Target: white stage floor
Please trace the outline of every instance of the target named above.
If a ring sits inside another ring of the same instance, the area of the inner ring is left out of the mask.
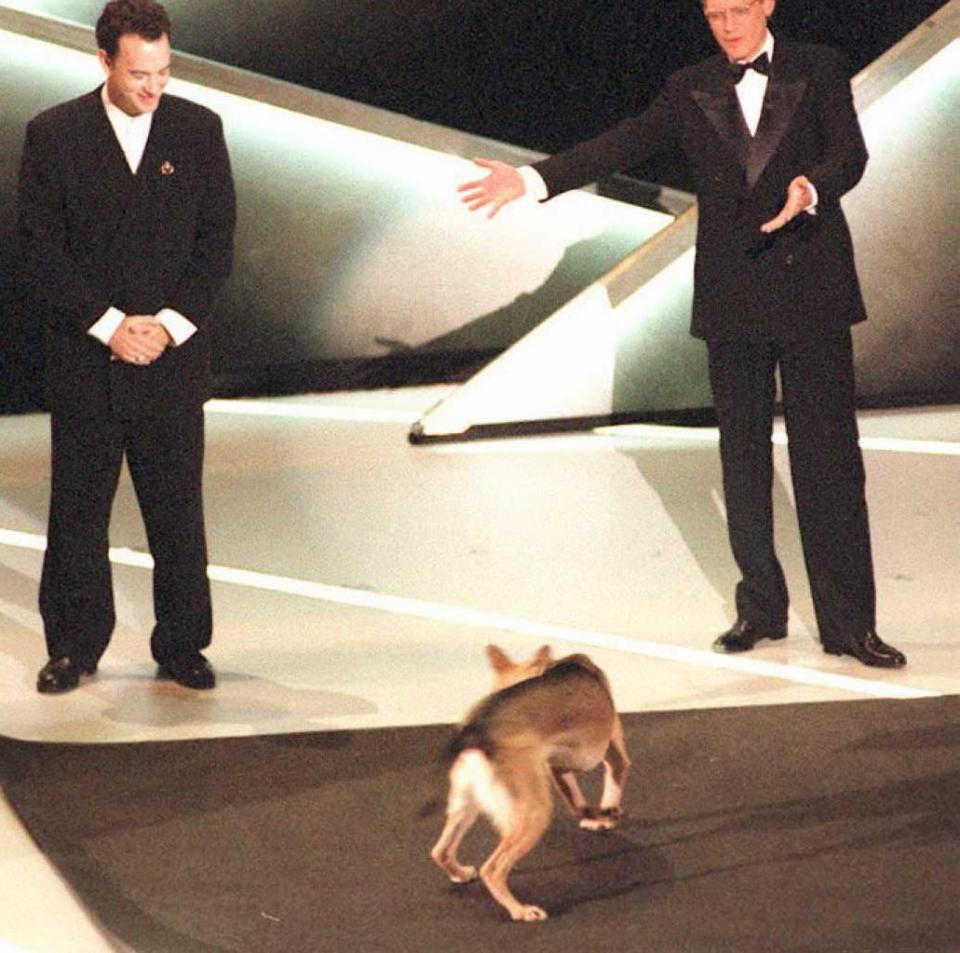
[[[406,440],[409,425],[445,393],[443,387],[254,401],[212,402],[208,412],[206,499],[216,636],[209,655],[221,678],[216,692],[198,695],[155,680],[147,644],[152,615],[144,536],[132,491],[125,478],[112,517],[119,626],[97,676],[66,697],[39,696],[33,683],[45,656],[36,599],[49,488],[48,419],[42,415],[0,418],[0,735],[42,741],[117,742],[455,722],[489,684],[482,647],[493,641],[520,655],[550,641],[558,653],[586,651],[608,671],[620,709],[634,711],[954,694],[960,691],[960,596],[960,406],[861,413],[879,597],[880,634],[908,654],[908,668],[891,674],[823,654],[817,644],[793,510],[785,446],[777,445],[777,543],[792,592],[791,638],[741,657],[716,656],[708,646],[730,621],[735,571],[727,549],[715,432],[627,426],[588,434],[413,447]],[[0,951],[87,953],[125,949],[98,929],[0,801]]]

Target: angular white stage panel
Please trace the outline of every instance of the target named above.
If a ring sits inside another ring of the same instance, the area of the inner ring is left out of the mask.
[[[848,195],[845,206],[853,228],[859,274],[870,319],[856,329],[858,390],[862,403],[873,406],[957,398],[960,381],[960,337],[955,330],[960,307],[960,274],[957,267],[957,249],[960,244],[960,192],[957,187],[960,164],[960,2],[953,0],[935,17],[857,77],[855,92],[870,159],[863,181]]]
[[[645,419],[689,419],[702,416],[710,401],[703,347],[688,334],[692,286],[693,242],[697,211],[692,208],[652,241],[643,245],[619,266],[572,301],[432,409],[411,429],[412,442],[492,435],[496,433],[579,428],[638,419],[639,406]]]
[[[871,158],[864,181],[846,198],[870,320],[855,329],[860,402],[883,406],[955,395],[960,379],[960,340],[954,330],[960,304],[956,259],[960,205],[956,188],[956,171],[960,166],[960,0],[954,0],[854,79],[854,92]],[[410,432],[412,443],[512,432],[550,431],[628,420],[695,420],[709,417],[711,404],[703,345],[688,335],[696,209],[681,217],[423,417]]]

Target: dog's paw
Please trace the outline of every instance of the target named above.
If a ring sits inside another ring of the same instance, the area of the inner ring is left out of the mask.
[[[516,909],[511,911],[511,916],[514,921],[531,922],[540,921],[548,919],[548,915],[542,908],[532,905],[519,905]]]
[[[579,825],[582,830],[594,832],[605,832],[615,829],[619,824],[622,814],[620,808],[613,808],[602,810],[592,810],[588,809],[580,819]]]
[[[584,818],[579,821],[579,826],[581,830],[592,832],[606,832],[612,830],[616,827],[616,823],[604,818]]]
[[[477,868],[473,866],[461,867],[455,871],[449,871],[449,875],[452,882],[456,884],[463,884],[471,882],[477,879],[479,875]]]

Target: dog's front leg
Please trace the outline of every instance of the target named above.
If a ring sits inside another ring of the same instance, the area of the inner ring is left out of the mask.
[[[582,828],[600,831],[610,830],[616,827],[622,816],[622,801],[626,778],[631,763],[625,747],[622,728],[619,718],[616,718],[611,738],[603,759],[604,773],[603,789],[598,812],[593,819],[581,821]]]
[[[574,772],[551,766],[551,775],[555,786],[563,802],[575,818],[582,818],[587,808],[587,802],[580,788]]]
[[[562,799],[578,822],[581,829],[594,832],[601,832],[613,829],[620,817],[619,807],[607,803],[607,797],[609,769],[605,761],[605,777],[604,788],[605,796],[599,808],[590,807],[580,788],[574,772],[551,768],[553,779]]]
[[[615,721],[611,739],[604,757],[605,778],[600,808],[602,812],[611,813],[615,812],[619,816],[627,774],[631,764],[625,745],[622,726],[618,716]]]

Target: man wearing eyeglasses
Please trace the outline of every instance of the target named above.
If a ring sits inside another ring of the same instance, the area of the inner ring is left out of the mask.
[[[625,120],[598,136],[524,169],[478,158],[488,175],[459,187],[467,207],[494,215],[506,204],[527,194],[541,201],[634,166],[667,144],[678,144],[691,167],[699,208],[691,334],[705,341],[717,419],[731,549],[742,576],[736,591],[737,620],[713,647],[727,653],[749,651],[761,640],[779,640],[787,635],[788,591],[773,542],[771,432],[779,368],[793,484],[806,565],[823,649],[879,668],[904,666],[905,655],[881,641],[876,632],[874,578],[856,418],[851,326],[866,317],[855,268],[851,239],[839,199],[860,180],[868,157],[853,106],[846,64],[836,51],[774,37],[767,26],[777,0],[703,0],[703,12],[721,53],[669,76],[662,92],[641,115]]]

